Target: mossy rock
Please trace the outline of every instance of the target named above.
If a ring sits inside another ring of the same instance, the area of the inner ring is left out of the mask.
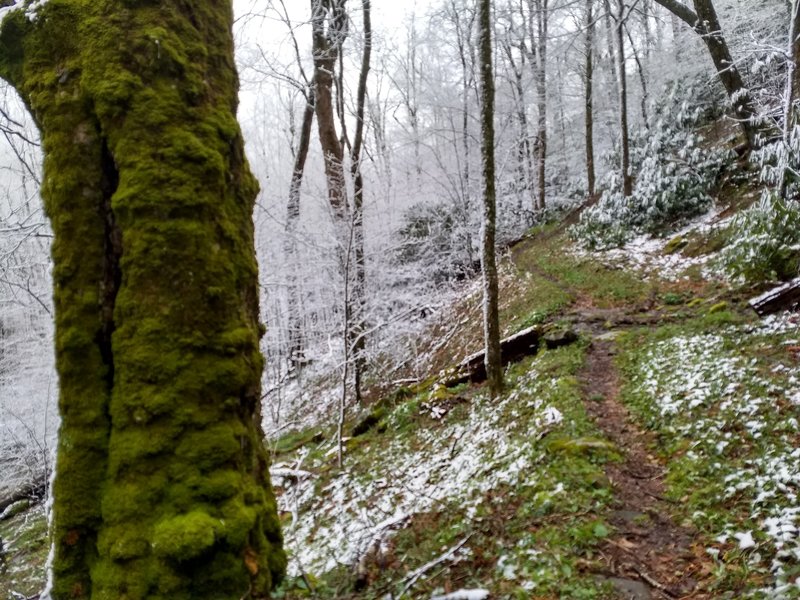
[[[387,415],[387,410],[381,406],[374,409],[365,415],[355,424],[351,430],[351,437],[357,437],[363,435],[377,426]]]
[[[669,255],[674,254],[680,251],[688,245],[688,241],[682,236],[675,236],[666,244],[663,250],[663,254]]]
[[[689,258],[694,258],[718,252],[728,244],[730,237],[729,229],[716,228],[706,233],[693,233],[687,243],[683,248],[682,254]]]
[[[392,392],[388,399],[388,402],[393,405],[401,402],[415,395],[414,391],[410,388],[406,386],[401,386]]]
[[[578,341],[579,337],[578,333],[573,329],[562,327],[553,327],[546,332],[543,337],[547,349],[552,350],[569,345]]]
[[[441,401],[445,400],[453,396],[454,394],[450,389],[443,384],[437,383],[434,387],[429,396],[429,400],[434,402]]]

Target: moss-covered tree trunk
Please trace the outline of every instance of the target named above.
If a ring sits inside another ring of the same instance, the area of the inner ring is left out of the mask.
[[[260,372],[257,278],[251,212],[258,186],[245,161],[241,134],[235,118],[238,82],[233,59],[230,1],[50,0],[47,4],[27,3],[6,15],[0,30],[0,75],[18,90],[39,125],[45,153],[43,196],[55,233],[53,252],[61,426],[54,492],[53,598],[60,599],[232,599],[265,597],[282,573],[285,562],[260,425]]]

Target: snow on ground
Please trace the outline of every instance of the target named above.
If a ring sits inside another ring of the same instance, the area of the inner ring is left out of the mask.
[[[800,591],[800,582],[792,583],[786,567],[800,562],[800,498],[800,450],[797,446],[800,412],[793,398],[800,396],[800,382],[796,364],[777,364],[745,355],[742,351],[743,345],[767,352],[777,343],[797,345],[800,334],[800,317],[788,313],[751,325],[733,327],[718,334],[700,334],[675,337],[652,344],[643,357],[634,380],[635,392],[649,399],[656,417],[663,420],[668,431],[691,443],[684,457],[690,464],[703,465],[712,471],[704,476],[710,480],[723,482],[725,502],[744,502],[750,519],[749,525],[726,523],[720,525],[717,540],[721,546],[727,542],[747,554],[751,567],[770,571],[776,578],[775,586],[762,591],[770,597],[789,597],[783,595]],[[743,446],[753,448],[746,459],[741,459]],[[721,551],[721,547],[709,549],[716,557]]]
[[[720,219],[720,210],[714,210],[695,220],[679,231],[666,238],[661,238],[644,235],[637,236],[620,248],[598,251],[582,250],[576,246],[573,252],[580,258],[589,258],[607,266],[620,267],[639,271],[647,275],[653,274],[666,281],[676,281],[687,277],[686,272],[690,267],[700,267],[705,278],[710,279],[718,279],[723,276],[713,263],[716,254],[706,254],[694,257],[686,257],[681,252],[665,253],[665,247],[672,238],[685,237],[691,233],[705,234],[714,229],[721,229],[729,223],[731,217]]]
[[[289,574],[324,572],[343,564],[355,564],[368,551],[384,543],[393,530],[401,528],[413,514],[434,510],[460,508],[472,516],[487,492],[501,484],[524,484],[541,449],[536,449],[536,441],[542,433],[555,427],[561,418],[560,413],[541,399],[549,386],[555,386],[558,381],[539,377],[534,369],[526,375],[514,391],[498,401],[490,402],[486,397],[473,399],[467,407],[468,417],[458,422],[444,422],[434,429],[418,428],[388,441],[386,446],[368,456],[369,464],[353,459],[323,487],[315,478],[275,478],[276,486],[286,486],[279,498],[279,509],[292,513],[292,522],[284,527],[285,542],[290,554]],[[337,450],[331,442],[327,459],[319,460],[317,464],[304,464],[307,456],[303,454],[292,467],[296,469],[319,470]],[[403,410],[414,410],[413,402],[398,408],[388,427],[402,427]],[[533,414],[533,419],[514,419],[519,409]]]
[[[489,593],[487,590],[479,589],[463,589],[443,595],[432,596],[431,600],[485,600],[489,597]]]

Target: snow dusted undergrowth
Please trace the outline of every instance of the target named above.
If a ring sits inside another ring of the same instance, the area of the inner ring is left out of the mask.
[[[283,530],[291,558],[290,573],[321,573],[342,565],[356,564],[367,552],[385,544],[392,531],[401,528],[413,514],[460,507],[471,519],[488,491],[503,484],[518,485],[535,476],[535,463],[542,450],[536,443],[543,434],[558,426],[563,420],[562,413],[545,399],[560,386],[559,380],[540,376],[535,367],[524,375],[513,392],[492,403],[485,395],[474,398],[464,405],[467,417],[451,422],[437,400],[411,402],[398,408],[388,421],[388,430],[403,427],[404,411],[418,410],[441,424],[431,428],[416,428],[405,435],[387,436],[387,444],[370,453],[366,464],[363,457],[348,457],[344,470],[334,475],[321,489],[311,472],[298,478],[276,477],[276,485],[285,489],[279,499],[280,510],[292,513],[292,520]],[[320,472],[332,459],[336,447],[329,442],[326,455],[310,463],[307,451],[301,453],[292,468]],[[459,551],[464,557],[470,553],[468,544]],[[273,476],[281,474],[280,466],[276,465]],[[519,418],[520,410],[525,412],[526,418]]]
[[[683,278],[688,278],[686,271],[692,267],[699,267],[704,278],[709,279],[719,279],[724,277],[722,271],[715,263],[716,254],[711,253],[688,258],[679,252],[665,253],[665,248],[671,239],[685,237],[691,234],[707,234],[715,229],[721,230],[730,224],[731,217],[720,218],[721,210],[717,208],[696,219],[682,229],[666,239],[647,235],[640,235],[632,239],[619,248],[594,251],[585,250],[576,245],[573,250],[574,254],[580,258],[596,261],[608,267],[629,269],[667,281],[676,281]]]
[[[712,485],[708,500],[711,504],[721,500],[713,495],[719,492],[723,505],[735,507],[732,514],[740,513],[745,522],[716,521],[702,509],[693,516],[697,522],[706,522],[718,544],[707,551],[717,558],[732,550],[742,552],[751,568],[771,573],[776,579],[773,585],[756,593],[772,598],[796,597],[800,590],[800,580],[796,580],[800,553],[800,446],[800,383],[795,356],[789,359],[779,346],[792,347],[800,345],[800,316],[786,314],[767,319],[755,325],[731,326],[714,333],[683,334],[650,343],[632,368],[630,392],[640,410],[656,423],[657,428],[675,439],[687,441],[685,453],[674,458],[673,471],[686,476],[697,474]]]

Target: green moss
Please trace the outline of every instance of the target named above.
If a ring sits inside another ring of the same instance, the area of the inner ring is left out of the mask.
[[[217,530],[221,528],[220,521],[201,511],[194,511],[184,515],[180,515],[161,521],[155,525],[151,545],[156,556],[178,560],[187,560],[198,556],[208,549],[214,544]]]
[[[30,22],[21,11],[11,12],[0,30],[0,75],[14,83],[39,123],[45,154],[43,197],[56,235],[53,247],[56,317],[56,345],[62,424],[56,480],[54,598],[215,599],[263,596],[281,578],[285,565],[275,503],[267,477],[268,463],[257,418],[263,360],[259,352],[258,291],[251,213],[258,186],[247,166],[235,113],[238,83],[233,62],[231,3],[122,3],[110,0],[50,0]]]
[[[583,454],[590,455],[598,455],[611,457],[619,455],[618,449],[610,442],[606,440],[598,438],[585,438],[571,439],[557,438],[551,440],[548,445],[549,449],[554,452],[563,452],[575,455]]]
[[[688,242],[686,239],[681,236],[675,236],[666,244],[663,250],[663,254],[673,254],[678,252],[687,246]]]
[[[708,312],[709,314],[713,314],[721,312],[727,310],[729,304],[725,301],[722,301],[711,306]]]

